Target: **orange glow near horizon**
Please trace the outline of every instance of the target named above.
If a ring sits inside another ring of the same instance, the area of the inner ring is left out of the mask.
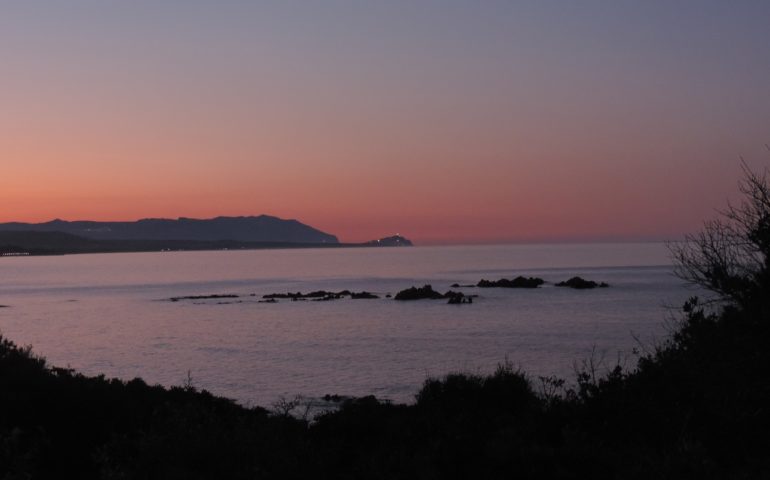
[[[707,13],[699,21],[725,23],[721,36],[734,42],[715,43],[705,26],[683,26],[678,15],[648,18],[628,6],[608,8],[584,18],[578,10],[569,15],[542,6],[411,7],[409,15],[394,7],[365,8],[234,5],[215,7],[101,6],[85,13],[51,6],[55,14],[20,5],[0,21],[0,54],[6,69],[0,83],[0,221],[102,220],[253,215],[265,214],[296,219],[352,243],[399,233],[420,244],[592,240],[672,239],[694,230],[733,194],[740,175],[739,154],[758,170],[767,164],[770,71],[763,57],[770,35],[759,14]]]

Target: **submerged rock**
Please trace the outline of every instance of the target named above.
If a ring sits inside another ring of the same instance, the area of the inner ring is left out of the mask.
[[[321,297],[317,297],[312,300],[317,302],[321,301],[327,301],[336,300],[342,298],[342,297],[335,294],[331,294]]]
[[[333,292],[322,290],[315,291],[304,294],[302,292],[274,293],[265,295],[261,298],[268,299],[272,298],[276,299],[280,298],[285,299],[299,300],[312,299],[338,299],[350,294],[350,292],[346,290],[341,292]]]
[[[290,293],[275,293],[267,294],[262,296],[263,299],[276,299],[280,298],[284,299],[295,298],[303,296],[304,295],[300,292],[293,293],[289,292]]]
[[[450,304],[472,304],[473,302],[473,297],[468,296],[470,297],[450,297],[447,303]]]
[[[465,295],[461,292],[455,292],[450,290],[444,294],[444,298],[448,298],[448,304],[468,304],[473,303],[473,298],[477,297],[477,295]]]
[[[354,292],[350,293],[351,298],[354,299],[377,299],[380,297],[379,296],[370,292],[366,291],[358,292],[358,293]]]
[[[448,298],[449,300],[447,303],[451,305],[459,305],[465,303],[473,303],[474,298],[478,297],[478,295],[467,295],[462,292],[454,292],[450,290],[444,294],[444,298]]]
[[[303,301],[307,300],[320,301],[327,301],[340,299],[345,297],[349,297],[353,299],[376,299],[380,297],[368,291],[356,292],[352,292],[349,290],[344,290],[337,292],[319,290],[306,293],[298,292],[274,293],[263,295],[263,299],[273,300],[278,299],[289,299],[293,301]]]
[[[193,300],[214,299],[233,298],[237,298],[240,296],[233,294],[213,294],[211,295],[202,295],[188,296],[172,297],[168,300],[175,302],[182,300]]]
[[[466,296],[461,292],[457,292],[450,290],[443,295],[444,298],[454,299],[458,299],[463,298]]]
[[[511,280],[505,278],[495,281],[491,281],[483,279],[478,282],[477,286],[481,288],[537,288],[546,282],[543,279],[535,277],[528,277],[518,276]]]
[[[582,289],[605,288],[610,286],[604,282],[598,283],[594,281],[584,279],[578,276],[575,276],[566,281],[557,283],[556,282],[555,286],[560,287],[569,287],[575,289]]]

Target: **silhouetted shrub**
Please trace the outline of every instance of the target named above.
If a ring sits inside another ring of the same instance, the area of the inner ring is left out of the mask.
[[[732,231],[720,228],[679,251],[679,259],[689,262],[679,274],[716,292],[723,301],[717,308],[693,298],[684,305],[680,323],[668,340],[640,358],[634,371],[615,366],[603,373],[589,360],[571,387],[554,377],[540,377],[541,393],[536,392],[526,374],[503,364],[493,375],[453,374],[425,381],[413,405],[395,405],[370,397],[342,399],[341,407],[310,422],[281,411],[272,414],[263,408],[246,408],[188,385],[169,389],[148,385],[140,379],[128,381],[83,376],[69,369],[49,367],[42,358],[0,336],[0,478],[161,478],[165,479],[230,478],[400,479],[507,478],[641,479],[676,478],[770,478],[770,347],[770,277],[768,216],[755,210],[746,211],[739,229],[754,246],[750,264],[743,256],[709,259],[710,240]],[[749,176],[750,192],[761,200],[767,186],[766,177]]]

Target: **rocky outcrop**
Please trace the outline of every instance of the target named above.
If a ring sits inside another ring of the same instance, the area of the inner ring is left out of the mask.
[[[334,292],[322,290],[305,293],[299,292],[275,293],[263,295],[262,299],[281,299],[302,300],[312,299],[315,300],[329,300],[338,299],[350,294],[350,292],[346,290],[341,292]]]
[[[555,286],[560,287],[567,287],[575,289],[586,289],[601,288],[605,288],[609,286],[606,282],[597,282],[589,280],[584,279],[578,276],[575,276],[566,281],[557,283],[556,282]]]
[[[350,295],[351,299],[377,299],[380,297],[379,296],[367,291],[364,291],[360,292],[352,292]]]
[[[440,299],[444,298],[444,295],[434,290],[431,285],[425,285],[422,287],[411,287],[397,293],[394,298],[396,300],[408,300],[431,299]]]
[[[413,243],[405,237],[398,235],[392,236],[370,241],[363,244],[366,246],[380,246],[384,247],[405,246],[413,246]]]
[[[491,281],[483,279],[478,282],[477,286],[481,288],[537,288],[545,283],[543,279],[535,277],[527,277],[519,276],[511,280],[505,278],[495,281]]]
[[[49,222],[34,224],[13,222],[0,224],[0,231],[63,232],[85,238],[99,240],[173,240],[208,241],[271,242],[302,244],[338,244],[337,237],[321,231],[293,219],[289,220],[267,215],[236,217],[219,217],[208,219],[179,218],[175,219],[144,219],[133,222],[111,222],[54,220]]]
[[[347,290],[336,292],[320,290],[307,293],[297,292],[275,293],[263,295],[263,299],[271,300],[282,299],[289,299],[294,301],[303,300],[324,301],[340,299],[344,297],[349,297],[352,299],[376,299],[380,297],[368,291],[354,292]]]
[[[213,294],[209,295],[200,295],[188,296],[172,297],[168,300],[175,302],[182,300],[197,300],[216,299],[237,298],[240,296],[233,294]]]
[[[457,292],[450,290],[443,294],[434,290],[431,285],[426,285],[422,287],[412,287],[398,292],[394,298],[396,300],[444,299],[449,299],[449,303],[472,303],[472,298],[478,297],[475,295],[466,295],[461,292]]]

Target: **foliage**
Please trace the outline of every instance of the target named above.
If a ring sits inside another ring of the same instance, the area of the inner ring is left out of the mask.
[[[707,224],[705,233],[676,248],[682,276],[717,293],[724,302],[719,310],[706,310],[696,297],[684,304],[679,329],[652,352],[641,357],[632,372],[615,365],[602,374],[598,363],[588,360],[571,388],[558,378],[540,377],[538,390],[527,375],[505,363],[492,375],[453,374],[426,380],[413,405],[395,405],[370,397],[346,399],[337,411],[325,413],[313,421],[291,414],[301,405],[298,399],[278,401],[271,412],[261,408],[246,408],[196,389],[190,376],[184,386],[169,389],[145,384],[140,378],[128,382],[81,375],[71,370],[51,367],[42,358],[0,336],[0,478],[193,478],[439,479],[468,478],[653,479],[662,478],[770,478],[770,348],[770,307],[768,255],[767,177],[746,173],[745,203],[728,211],[727,219]]]
[[[737,205],[729,205],[720,218],[706,222],[702,231],[686,237],[684,242],[672,245],[672,250],[677,266],[676,272],[680,277],[715,293],[723,300],[745,306],[766,295],[770,279],[770,195],[767,169],[760,174],[753,172],[743,163],[744,178],[739,187],[744,199]]]

